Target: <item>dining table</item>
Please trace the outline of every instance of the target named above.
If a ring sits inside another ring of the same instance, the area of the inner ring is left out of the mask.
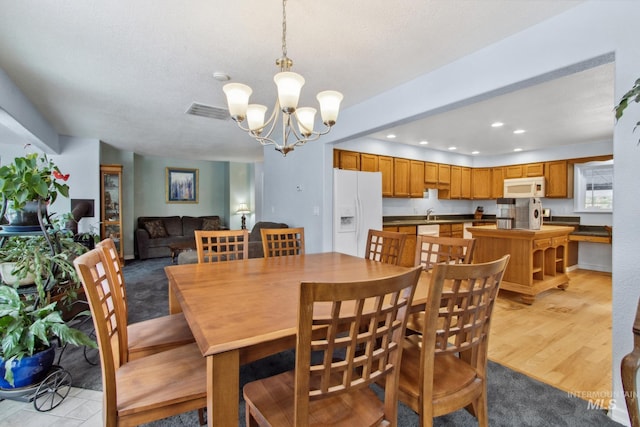
[[[408,267],[396,266],[335,252],[291,256],[250,259],[216,263],[173,265],[165,267],[169,288],[169,309],[171,313],[183,312],[201,352],[206,359],[207,395],[207,417],[209,426],[237,426],[239,414],[239,402],[240,366],[279,352],[295,348],[300,282],[343,282],[379,279],[408,271]],[[428,282],[427,273],[423,273],[416,289],[411,311],[424,310],[427,296]]]

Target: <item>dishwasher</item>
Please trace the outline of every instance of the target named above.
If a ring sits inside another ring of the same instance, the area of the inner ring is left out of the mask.
[[[417,234],[420,235],[439,236],[439,225],[437,224],[432,224],[428,225],[419,225],[417,230]]]

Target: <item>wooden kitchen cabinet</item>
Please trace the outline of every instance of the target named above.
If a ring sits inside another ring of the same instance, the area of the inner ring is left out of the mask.
[[[451,170],[451,166],[446,164],[438,164],[438,181],[439,187],[442,186],[446,187],[450,185],[451,180],[450,176]]]
[[[424,180],[425,184],[430,184],[434,185],[434,186],[438,184],[438,163],[424,162]]]
[[[378,159],[378,155],[365,153],[360,153],[360,171],[376,172],[380,171],[379,170]]]
[[[545,164],[543,163],[534,163],[530,164],[525,164],[523,170],[524,177],[535,177],[544,176],[545,168],[544,169]]]
[[[382,230],[386,231],[401,232],[407,235],[405,242],[404,248],[400,258],[400,265],[406,267],[414,267],[416,245],[417,239],[417,226],[384,226]]]
[[[382,174],[382,193],[383,197],[393,197],[394,193],[394,161],[392,157],[384,156],[378,156],[378,169]]]
[[[545,196],[551,198],[573,198],[573,164],[569,164],[565,159],[561,161],[546,162],[545,185]]]
[[[492,198],[492,181],[491,168],[474,168],[471,174],[472,188],[472,192],[471,197],[474,199],[488,199]]]
[[[471,167],[461,167],[461,192],[460,197],[463,199],[471,199]]]
[[[394,197],[410,197],[410,162],[408,159],[400,158],[394,158],[393,185],[393,189]]]
[[[450,168],[450,176],[449,199],[459,199],[461,196],[461,180],[462,182],[461,167],[459,166],[455,166],[451,165]]]
[[[425,163],[421,161],[410,160],[410,196],[413,198],[422,198],[425,189],[424,176]]]
[[[440,224],[439,229],[439,237],[449,237],[464,238],[464,223],[452,223],[450,224]]]
[[[491,198],[499,198],[503,197],[504,191],[504,167],[492,167],[491,170]]]
[[[360,153],[351,151],[340,151],[339,155],[340,161],[340,169],[360,171]]]
[[[523,165],[510,165],[504,167],[504,178],[507,179],[518,178],[522,178],[523,176]]]

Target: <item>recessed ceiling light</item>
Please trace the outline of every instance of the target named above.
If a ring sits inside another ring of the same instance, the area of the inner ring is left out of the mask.
[[[480,153],[480,152],[476,150],[477,151],[472,151],[471,155],[472,154],[475,155]]]
[[[516,134],[522,134],[526,132],[525,130],[521,129],[516,129],[518,130],[514,130],[513,133]]]
[[[457,149],[457,147],[453,146],[449,147],[448,146],[448,150],[452,151]]]
[[[422,141],[420,141],[419,144],[422,145],[427,145],[428,143],[428,141],[424,140]]]
[[[519,152],[523,150],[522,148],[516,148],[512,151],[517,152]]]
[[[495,122],[491,124],[491,127],[495,127],[493,128],[500,127],[501,127],[505,124],[501,122]]]
[[[392,139],[396,138],[396,135],[395,134],[389,134],[386,136],[388,139]]]

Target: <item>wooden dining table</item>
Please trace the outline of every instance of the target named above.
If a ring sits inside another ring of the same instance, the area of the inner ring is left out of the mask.
[[[300,283],[304,281],[333,282],[377,279],[408,271],[406,267],[395,266],[339,253],[332,252],[283,257],[259,258],[218,263],[175,265],[164,267],[169,283],[169,309],[171,313],[183,311],[201,352],[206,359],[207,391],[207,417],[209,426],[234,426],[238,424],[239,386],[239,372],[242,365],[285,350],[295,348]],[[424,275],[418,284],[411,311],[423,310],[426,300],[429,279]]]

